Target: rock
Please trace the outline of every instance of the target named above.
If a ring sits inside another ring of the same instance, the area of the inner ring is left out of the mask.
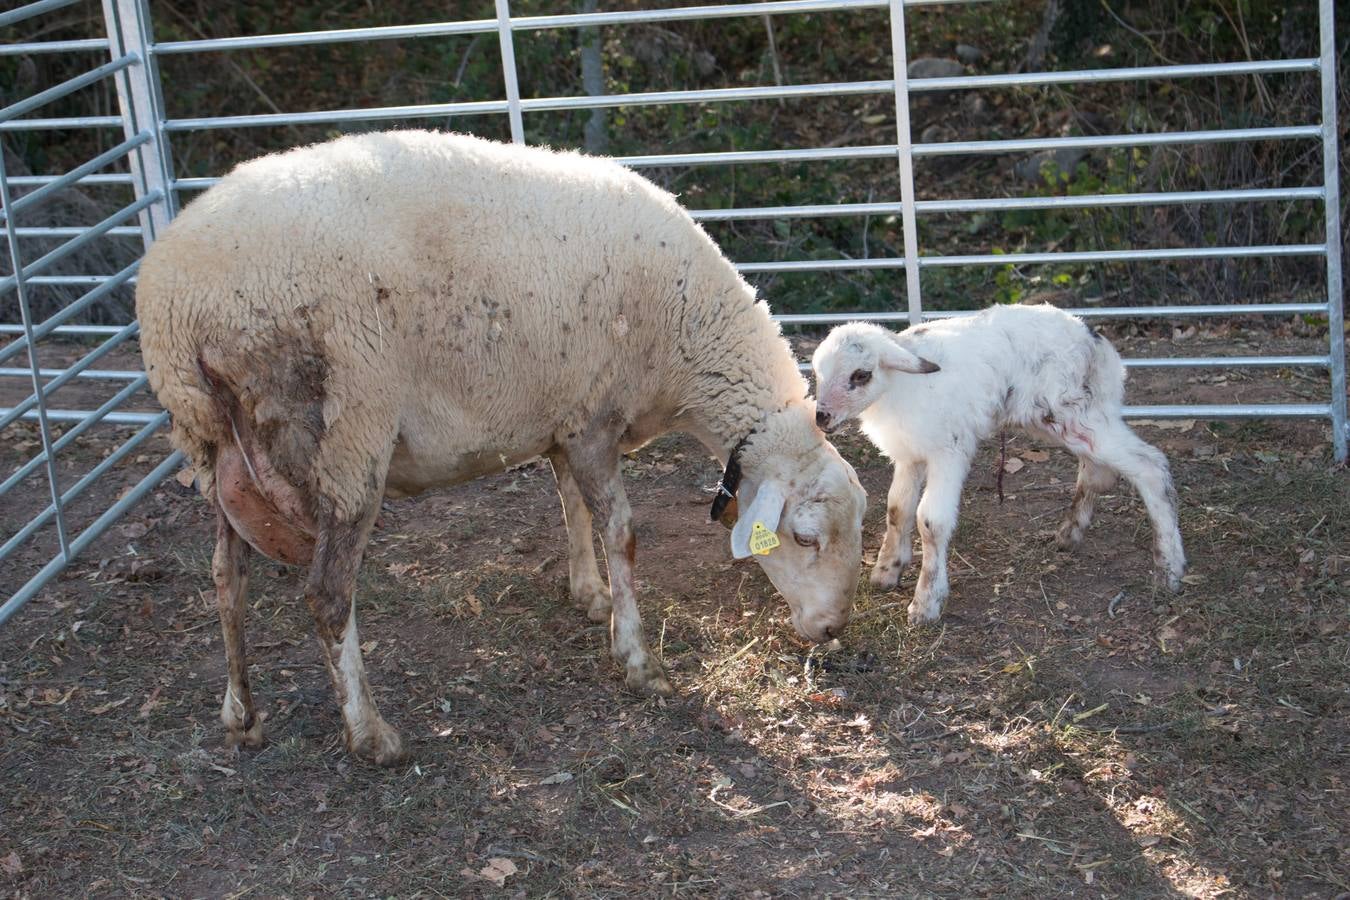
[[[907,71],[908,78],[913,79],[952,77],[964,74],[964,67],[959,61],[950,59],[926,57],[913,60],[908,64]]]
[[[979,48],[968,44],[961,43],[956,45],[955,52],[961,63],[968,65],[972,65],[982,59],[984,55],[983,51]]]
[[[1087,150],[1069,147],[1053,151],[1044,151],[1037,153],[1014,166],[1014,173],[1020,178],[1038,184],[1043,183],[1042,171],[1048,164],[1062,173],[1072,174],[1081,160],[1086,156]]]

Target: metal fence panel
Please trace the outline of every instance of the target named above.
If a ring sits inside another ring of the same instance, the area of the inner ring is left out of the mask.
[[[180,454],[163,451],[150,468],[77,531],[69,504],[159,434],[168,418],[146,395],[147,378],[137,369],[92,367],[136,336],[136,325],[81,324],[75,319],[135,282],[135,262],[116,273],[49,273],[52,266],[97,240],[140,238],[142,251],[171,220],[182,197],[212,186],[218,177],[174,177],[170,147],[173,136],[206,130],[438,118],[450,115],[506,115],[512,141],[526,142],[525,116],[558,111],[795,99],[825,102],[844,96],[892,95],[896,117],[895,143],[620,156],[620,163],[645,169],[894,160],[897,178],[892,200],[695,209],[692,216],[704,222],[899,216],[903,249],[898,257],[741,261],[745,274],[902,270],[905,306],[879,312],[779,314],[785,326],[822,326],[853,319],[908,324],[965,313],[923,307],[924,272],[974,266],[1312,256],[1325,260],[1326,295],[1318,301],[1149,306],[1094,306],[1069,310],[1088,318],[1108,320],[1314,314],[1326,316],[1330,326],[1326,353],[1126,359],[1129,368],[1306,368],[1328,371],[1330,391],[1323,403],[1175,404],[1131,407],[1130,415],[1147,417],[1252,418],[1286,417],[1330,420],[1336,460],[1347,458],[1346,382],[1336,106],[1333,0],[1319,0],[1320,52],[1311,58],[910,79],[906,47],[906,9],[983,0],[781,0],[661,9],[513,17],[509,0],[495,0],[495,18],[155,43],[146,0],[102,0],[107,33],[85,39],[0,43],[0,55],[102,53],[108,61],[0,109],[0,134],[83,129],[121,130],[123,140],[65,173],[8,175],[0,157],[0,201],[11,274],[0,279],[0,297],[14,293],[19,321],[0,322],[0,384],[29,384],[31,394],[0,409],[0,432],[24,422],[36,422],[39,451],[0,481],[0,500],[42,473],[49,502],[0,544],[0,565],[44,535],[55,537],[53,555],[35,564],[0,607],[1,624],[183,461]],[[889,20],[892,73],[890,79],[583,96],[523,97],[515,55],[517,35],[524,32],[883,9]],[[496,33],[505,95],[456,102],[322,111],[168,118],[157,61],[164,57],[272,48]],[[1307,72],[1320,78],[1320,121],[1290,125],[1165,132],[931,142],[913,140],[910,115],[912,97],[936,92],[1161,79],[1253,76]],[[915,160],[964,155],[1275,141],[1321,142],[1324,181],[1318,186],[1024,197],[916,198]],[[993,212],[1251,203],[1296,200],[1321,205],[1326,239],[1317,243],[943,255],[921,252],[919,217]],[[96,225],[24,225],[25,216],[74,185],[131,189],[135,198]],[[54,101],[110,79],[116,91],[120,114],[42,117],[41,110]],[[120,437],[101,462],[80,476],[63,475],[57,462],[97,428]],[[88,288],[41,323],[30,315],[32,290]],[[0,14],[1,29],[67,6],[76,0],[40,0]],[[79,408],[62,389],[76,383],[113,385],[117,391],[92,409]],[[42,355],[57,341],[100,340],[73,360],[44,365]],[[24,241],[67,239],[30,260]]]

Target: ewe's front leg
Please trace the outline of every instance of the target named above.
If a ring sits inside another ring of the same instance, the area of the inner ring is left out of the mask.
[[[587,611],[588,618],[596,623],[610,620],[611,598],[599,575],[592,534],[592,516],[563,455],[554,453],[550,458],[563,508],[569,548],[569,592],[574,601]]]
[[[605,547],[612,602],[610,635],[612,656],[625,667],[627,687],[639,693],[668,696],[674,692],[660,664],[652,655],[647,645],[637,604],[634,573],[636,542],[631,520],[631,510],[622,485],[617,449],[603,454],[587,453],[588,459],[582,463],[574,456],[567,461],[577,485],[592,514],[603,523],[602,536]]]
[[[923,470],[920,466],[897,461],[887,499],[887,525],[885,536],[870,576],[873,585],[886,590],[896,588],[902,571],[911,563],[913,554],[912,540],[915,517],[921,491]]]
[[[967,460],[949,460],[930,465],[927,484],[917,510],[923,553],[922,565],[914,597],[908,611],[909,622],[916,625],[935,622],[940,616],[949,591],[947,549],[957,525],[961,492],[969,465]]]

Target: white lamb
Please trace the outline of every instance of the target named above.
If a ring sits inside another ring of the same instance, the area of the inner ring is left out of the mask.
[[[305,593],[343,712],[349,748],[380,764],[399,760],[403,745],[371,700],[361,657],[353,594],[356,575],[381,499],[457,483],[546,454],[553,463],[568,529],[571,592],[597,618],[611,621],[611,648],[634,690],[668,694],[672,687],[648,649],[636,603],[634,533],[620,471],[621,454],[673,429],[694,434],[728,465],[713,516],[718,519],[740,483],[740,514],[730,537],[736,557],[755,556],[791,607],[794,626],[808,640],[826,639],[846,623],[858,576],[865,495],[853,471],[818,430],[806,384],[768,309],[671,195],[611,161],[430,132],[357,135],[245,163],[189,206],[149,251],[140,269],[137,298],[142,350],[151,386],[173,417],[173,438],[197,466],[200,488],[219,509],[214,571],[230,679],[221,715],[231,741],[257,745],[263,738],[248,687],[242,632],[248,545],[273,558],[310,567]],[[600,581],[592,541],[592,515],[598,517],[606,551],[610,591]]]
[[[1121,417],[1125,369],[1112,345],[1078,319],[1051,306],[1000,306],[975,315],[928,322],[895,334],[871,324],[851,323],[835,328],[814,353],[818,425],[832,431],[856,415],[864,433],[896,465],[887,502],[887,531],[870,578],[877,587],[893,588],[912,557],[912,533],[917,513],[924,557],[908,619],[915,624],[937,621],[948,593],[947,545],[956,528],[961,490],[979,443],[1004,428],[1014,427],[1070,450],[1079,458],[1079,469],[1072,506],[1057,536],[1061,549],[1076,547],[1090,523],[1097,493],[1110,488],[1119,472],[1135,486],[1146,505],[1155,533],[1155,561],[1169,590],[1180,590],[1186,563],[1177,521],[1176,497],[1165,455],[1135,435]]]

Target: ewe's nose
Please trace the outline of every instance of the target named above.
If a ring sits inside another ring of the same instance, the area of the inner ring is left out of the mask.
[[[831,417],[829,413],[819,409],[816,413],[815,420],[818,427],[823,430],[827,429],[829,425]]]

